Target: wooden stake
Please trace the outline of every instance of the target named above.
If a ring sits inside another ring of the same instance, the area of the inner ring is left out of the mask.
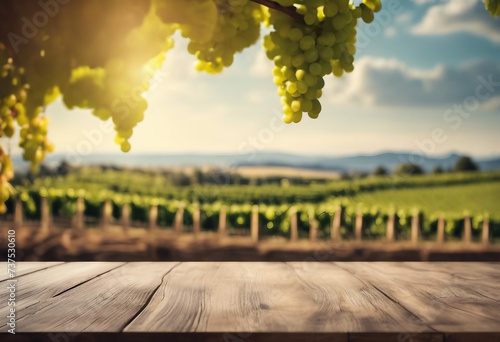
[[[42,197],[40,198],[41,212],[41,223],[40,232],[43,234],[47,234],[49,233],[50,225],[50,210],[47,197]]]
[[[290,236],[290,240],[291,242],[295,242],[298,241],[298,221],[297,212],[295,208],[291,208],[291,219]]]
[[[81,197],[79,197],[76,202],[76,211],[75,215],[73,219],[73,228],[78,230],[82,230],[84,227],[84,199]]]
[[[342,209],[339,207],[336,211],[334,215],[331,232],[331,240],[335,242],[338,242],[342,240],[342,238],[340,232]]]
[[[195,238],[198,237],[201,229],[201,214],[199,206],[196,206],[193,213],[193,234]]]
[[[412,216],[411,225],[411,242],[415,244],[418,243],[419,238],[420,222],[419,214],[417,213],[416,213]]]
[[[149,223],[148,227],[150,231],[156,231],[157,229],[158,210],[158,208],[156,205],[152,205],[149,212]]]
[[[21,228],[23,225],[23,208],[21,199],[17,198],[15,204],[14,223],[15,228]]]
[[[387,224],[386,235],[387,241],[393,242],[395,239],[395,214],[393,213],[391,213],[388,218]]]
[[[482,232],[482,241],[483,245],[487,246],[489,243],[489,220],[486,216],[483,221]]]
[[[122,228],[125,233],[128,233],[130,228],[130,205],[129,203],[125,203],[122,208],[121,216],[121,220]]]
[[[445,233],[445,221],[443,216],[441,216],[438,218],[437,237],[437,242],[440,246],[441,245],[444,243]]]
[[[110,199],[107,199],[104,204],[103,211],[102,223],[102,227],[100,227],[104,230],[106,230],[108,229],[111,222],[112,212],[112,204]]]
[[[254,205],[252,209],[251,224],[251,238],[254,243],[257,243],[259,239],[259,207],[258,205]]]
[[[226,230],[226,223],[227,225],[226,218],[226,207],[224,206],[222,206],[219,213],[219,217],[218,234],[219,238],[221,238],[225,237],[227,233]]]
[[[309,213],[309,240],[312,242],[316,242],[317,240],[318,227],[318,223],[315,219],[314,214],[314,210],[311,210]]]
[[[356,216],[355,227],[355,237],[356,241],[362,241],[362,231],[363,219],[363,215],[361,211],[358,211]]]
[[[183,230],[183,226],[184,208],[182,204],[178,207],[178,208],[176,212],[174,224],[174,229],[176,233],[180,234]]]
[[[469,216],[466,216],[464,219],[464,236],[463,234],[464,242],[467,244],[471,243],[471,237],[472,233],[471,220]]]

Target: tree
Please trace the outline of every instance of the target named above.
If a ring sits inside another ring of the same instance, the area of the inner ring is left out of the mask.
[[[458,172],[465,172],[476,171],[479,169],[478,167],[469,156],[461,156],[457,161],[453,169],[453,171]]]
[[[383,167],[382,166],[378,166],[373,172],[373,175],[378,176],[383,176],[388,174],[387,170]]]
[[[234,55],[255,44],[259,37],[262,23],[271,26],[272,32],[264,38],[264,48],[268,57],[275,65],[273,74],[283,106],[283,119],[286,123],[299,122],[305,112],[310,118],[317,118],[321,110],[320,99],[325,77],[330,74],[340,77],[343,73],[353,71],[357,23],[359,18],[368,24],[374,20],[374,13],[381,10],[381,0],[364,0],[357,6],[346,0],[140,0],[31,1],[1,0],[0,5],[0,136],[13,137],[17,125],[21,127],[19,143],[25,160],[30,161],[34,172],[54,146],[47,138],[48,119],[43,115],[45,107],[60,97],[68,109],[88,108],[102,120],[112,120],[116,131],[115,141],[125,153],[132,149],[129,141],[135,127],[143,118],[148,103],[141,95],[155,82],[155,71],[161,67],[167,51],[173,47],[172,35],[178,30],[189,42],[188,51],[197,57],[196,70],[209,73],[218,73],[232,64]],[[7,199],[11,190],[8,184],[13,175],[10,159],[0,148],[0,204]],[[496,0],[486,0],[486,6],[492,15],[500,15]]]
[[[419,175],[424,173],[423,169],[419,166],[415,164],[409,163],[399,164],[395,169],[394,172],[395,175],[404,176],[415,175]]]

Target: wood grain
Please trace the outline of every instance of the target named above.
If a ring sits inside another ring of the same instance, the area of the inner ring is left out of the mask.
[[[16,270],[15,276],[18,277],[34,272],[51,267],[64,263],[62,262],[17,262],[15,268],[15,272]],[[10,279],[6,271],[1,273],[0,278],[0,282],[5,280]],[[7,263],[1,261],[0,266],[2,270],[7,270]]]
[[[183,331],[187,332],[240,331],[255,332],[259,331],[302,332],[396,331],[404,330],[421,331],[421,325],[410,320],[411,316],[405,309],[390,300],[377,290],[354,277],[349,273],[329,263],[184,263],[170,273],[149,304],[133,322],[124,331]]]
[[[480,272],[473,270],[474,264],[458,263],[437,264],[429,263],[351,263],[343,265],[339,263],[339,267],[343,267],[362,280],[372,285],[403,306],[426,324],[441,332],[500,332],[500,307],[498,299],[500,295],[500,288],[492,280],[493,272],[481,279],[476,278]],[[470,268],[469,277],[454,276],[454,272],[458,273],[465,272],[464,268]],[[497,273],[500,272],[500,265],[487,265],[484,269],[497,269]],[[488,291],[487,296],[482,292]]]
[[[344,341],[465,341],[464,337],[483,332],[488,341],[500,337],[500,263],[417,263],[267,262],[136,262],[130,263],[79,262],[62,264],[46,263],[27,263],[19,268],[26,272],[17,280],[17,332],[114,332],[161,333],[167,336],[181,336],[181,340],[203,336],[214,341],[240,341],[302,340],[298,337],[313,333],[319,340]],[[4,290],[0,295],[0,302],[7,302],[7,294]],[[0,315],[7,315],[6,306],[1,306]],[[174,335],[178,333],[188,333],[191,335]]]
[[[51,267],[23,276],[16,281],[16,311],[21,315],[25,313],[28,307],[34,306],[38,303],[43,303],[48,299],[84,282],[106,272],[123,264],[124,263],[98,262],[82,262],[78,263],[67,263]],[[8,292],[3,290],[0,294],[0,303],[7,303]],[[9,306],[3,304],[0,308],[0,316],[8,315]]]
[[[179,263],[171,262],[160,263],[156,262],[137,262],[126,264],[120,267],[116,267],[112,270],[66,292],[24,309],[21,316],[18,320],[19,329],[25,332],[46,332],[55,331],[78,332],[118,332],[147,304],[150,297],[156,290],[167,273]]]

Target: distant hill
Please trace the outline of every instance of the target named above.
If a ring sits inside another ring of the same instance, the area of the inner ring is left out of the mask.
[[[290,167],[314,170],[323,170],[343,172],[351,171],[364,172],[371,172],[380,165],[391,172],[398,164],[410,162],[420,165],[425,171],[430,172],[438,165],[445,169],[451,169],[461,155],[457,154],[451,154],[440,157],[431,157],[406,153],[387,152],[373,155],[359,155],[339,157],[325,156],[309,156],[280,153],[232,154],[122,154],[118,153],[108,154],[95,154],[76,158],[58,154],[48,156],[44,164],[50,167],[56,165],[62,160],[67,159],[70,163],[78,165],[110,165],[134,167],[151,167],[158,168],[211,166],[226,169],[235,169],[242,166]],[[475,161],[479,166],[481,170],[500,170],[500,157],[492,158],[476,158]],[[28,164],[22,161],[20,157],[16,155],[13,159],[16,169],[22,171],[27,169]]]

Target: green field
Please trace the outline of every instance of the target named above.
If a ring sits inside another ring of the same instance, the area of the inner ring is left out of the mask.
[[[371,192],[363,192],[349,198],[351,203],[361,203],[371,207],[376,206],[388,207],[391,206],[402,209],[411,209],[415,207],[427,212],[443,211],[445,213],[455,213],[459,214],[467,211],[472,214],[485,212],[489,213],[492,217],[499,217],[500,213],[500,182],[487,182],[485,183],[433,187],[425,188],[400,189],[392,190],[378,190]]]

